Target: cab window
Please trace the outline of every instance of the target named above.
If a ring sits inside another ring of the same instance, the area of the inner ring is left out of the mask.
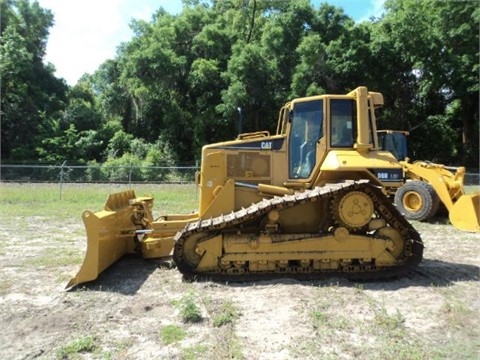
[[[331,147],[353,147],[354,139],[356,135],[356,123],[354,118],[355,104],[355,100],[332,99],[330,102],[330,131]]]
[[[318,141],[323,135],[323,100],[317,100],[313,101],[296,103],[291,116],[291,127],[289,143],[289,177],[304,179],[309,177],[313,169],[316,162],[316,145]]]

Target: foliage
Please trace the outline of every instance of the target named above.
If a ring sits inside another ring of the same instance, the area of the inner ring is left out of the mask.
[[[386,0],[384,17],[356,24],[341,8],[323,3],[316,9],[307,1],[249,0],[185,1],[183,10],[176,16],[158,8],[150,22],[135,20],[131,22],[134,37],[119,46],[116,57],[105,61],[94,74],[83,76],[75,86],[67,87],[63,79],[55,79],[53,65],[43,63],[48,32],[54,21],[53,13],[28,0],[0,0],[1,30],[0,44],[2,83],[1,95],[2,135],[2,159],[21,161],[64,161],[86,163],[94,161],[100,163],[163,164],[174,160],[182,162],[199,160],[202,145],[234,138],[239,130],[238,120],[241,115],[244,120],[242,131],[274,130],[279,107],[291,98],[326,93],[345,93],[362,84],[385,95],[385,107],[379,114],[379,127],[411,131],[410,144],[414,158],[478,167],[479,101],[479,38],[480,8],[475,1]],[[425,144],[426,137],[437,139]]]
[[[201,358],[205,358],[204,354],[208,352],[208,346],[204,344],[199,344],[197,345],[191,346],[186,348],[182,351],[181,358],[184,360],[195,360]]]
[[[175,304],[179,311],[183,322],[188,323],[196,323],[204,321],[199,307],[195,301],[195,292],[190,292],[184,296],[178,301]]]
[[[220,310],[213,318],[213,326],[218,327],[220,327],[229,324],[233,324],[239,317],[239,311],[231,301],[228,301],[221,305],[223,306],[218,310]]]
[[[61,347],[57,352],[56,355],[58,359],[66,359],[71,358],[69,357],[78,353],[88,353],[93,352],[97,348],[96,341],[95,337],[91,336],[82,336],[72,341],[66,345]]]
[[[101,168],[102,170],[103,176],[107,178],[110,182],[121,181],[141,181],[141,169],[136,165],[141,161],[136,155],[129,153],[124,153],[121,157],[117,158],[108,158],[105,163],[103,163]]]
[[[443,128],[440,139],[429,143],[431,154],[418,154],[427,159],[432,153],[445,152],[444,147],[449,148],[451,143],[442,141],[453,135],[455,149],[446,159],[446,163],[459,162],[478,166],[478,155],[474,161],[467,155],[478,142],[479,104],[478,89],[479,50],[478,46],[480,39],[478,31],[480,16],[480,6],[474,1],[457,2],[451,1],[440,2],[433,0],[390,0],[385,3],[387,14],[379,25],[382,31],[387,32],[382,36],[387,36],[391,45],[402,61],[404,72],[400,78],[407,82],[403,88],[409,91],[403,95],[404,101],[403,107],[407,109],[409,118],[403,121],[409,127],[405,130],[414,129],[418,132],[418,144],[422,146],[420,139],[424,139],[433,133],[437,136],[439,128]]]
[[[0,42],[0,67],[1,81],[0,94],[1,116],[1,157],[20,161],[33,158],[35,154],[35,149],[40,140],[44,135],[43,124],[53,122],[58,112],[64,108],[66,99],[66,86],[63,80],[53,77],[54,69],[52,65],[43,63],[48,34],[48,28],[53,25],[53,14],[48,10],[42,9],[37,2],[31,3],[27,0],[0,0],[1,27]]]
[[[165,325],[160,331],[160,335],[162,340],[165,345],[168,345],[182,340],[186,337],[187,333],[185,330],[180,327],[176,325]]]

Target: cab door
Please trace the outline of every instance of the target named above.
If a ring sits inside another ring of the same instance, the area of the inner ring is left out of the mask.
[[[293,109],[290,113],[290,129],[288,147],[288,158],[289,164],[288,169],[289,173],[288,178],[294,180],[306,180],[310,179],[314,172],[315,166],[323,155],[318,147],[319,143],[324,136],[324,99],[317,98],[309,100],[295,101],[292,104]]]

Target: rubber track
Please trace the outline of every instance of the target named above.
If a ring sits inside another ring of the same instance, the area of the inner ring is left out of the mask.
[[[243,281],[255,281],[276,278],[293,278],[303,280],[315,280],[330,277],[344,277],[352,280],[365,281],[390,279],[405,276],[416,268],[423,256],[423,244],[419,234],[412,226],[398,211],[385,196],[380,189],[370,184],[366,180],[347,183],[331,184],[291,195],[281,196],[263,200],[250,206],[228,214],[223,214],[217,217],[207,219],[203,219],[187,224],[185,228],[177,233],[175,237],[175,245],[173,257],[178,269],[184,276],[185,280]],[[219,267],[217,272],[196,272],[186,260],[183,255],[184,244],[188,237],[200,232],[216,235],[227,229],[230,231],[242,224],[263,216],[271,210],[289,208],[307,202],[313,202],[323,198],[330,198],[334,196],[352,190],[360,190],[369,195],[374,204],[375,212],[380,214],[390,226],[399,231],[406,243],[404,254],[398,261],[400,265],[387,267],[372,267],[364,271],[351,271],[346,268],[338,270],[312,270],[312,272],[290,272],[286,273],[269,271],[261,272],[249,272],[245,268],[245,273],[237,274],[228,273]]]

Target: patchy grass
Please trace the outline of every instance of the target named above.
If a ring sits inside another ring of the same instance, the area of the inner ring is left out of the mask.
[[[352,284],[349,288],[333,284],[327,287],[318,288],[315,304],[308,303],[309,313],[312,329],[312,337],[304,338],[290,350],[297,358],[311,358],[336,359],[340,357],[348,359],[358,358],[403,360],[418,359],[429,359],[429,353],[418,344],[414,336],[406,326],[406,317],[397,309],[391,311],[387,310],[384,300],[379,301],[369,296],[364,284]]]
[[[52,268],[62,266],[68,266],[74,264],[79,264],[82,262],[83,256],[73,249],[60,248],[48,248],[42,251],[36,256],[31,257],[27,257],[23,263],[23,266],[32,267],[48,267]]]
[[[126,184],[64,184],[61,191],[59,184],[20,184],[2,183],[0,190],[0,212],[5,215],[37,216],[41,214],[45,216],[53,216],[59,219],[80,218],[83,211],[88,210],[97,211],[102,209],[103,205],[109,194],[134,188],[136,196],[154,196],[155,208],[162,216],[168,213],[189,213],[195,210],[198,206],[196,185],[189,184],[166,185],[162,184],[156,185],[135,184],[130,186]]]
[[[239,317],[239,311],[235,306],[232,301],[227,301],[222,304],[218,310],[213,316],[212,322],[214,327],[220,327],[229,324],[234,324],[235,320]]]
[[[241,341],[236,333],[235,328],[231,323],[221,328],[222,330],[215,339],[215,345],[213,349],[212,355],[210,358],[214,360],[232,359],[233,360],[242,360],[246,358],[243,353],[243,346]],[[257,351],[260,355],[261,350]],[[253,333],[255,331],[252,329]]]
[[[199,359],[206,358],[205,356],[208,352],[209,348],[207,345],[203,344],[196,344],[198,345],[190,346],[182,350],[181,355],[181,359],[184,360],[195,360]]]
[[[405,319],[398,309],[396,311],[394,314],[388,314],[383,303],[376,311],[375,309],[374,325],[382,330],[390,336],[396,336],[397,333],[401,333],[404,329]]]
[[[6,279],[4,279],[4,280],[0,282],[0,296],[2,296],[7,295],[10,291],[12,287],[12,280]]]
[[[480,185],[468,185],[470,186],[466,186],[465,185],[464,190],[466,194],[480,193]]]
[[[181,341],[187,336],[187,332],[182,328],[180,326],[174,325],[165,325],[160,331],[160,336],[163,343],[167,345]]]
[[[424,261],[409,277],[383,282],[352,283],[338,278],[317,281],[275,280],[257,283],[227,284],[208,282],[183,282],[180,273],[165,262],[131,257],[120,260],[100,275],[97,280],[67,294],[63,289],[69,277],[75,273],[85,252],[86,244],[81,215],[84,210],[100,210],[108,193],[125,189],[126,185],[65,185],[60,200],[58,184],[3,184],[0,188],[0,237],[0,266],[3,272],[0,287],[0,321],[7,331],[0,332],[0,358],[85,359],[252,359],[256,358],[273,359],[426,359],[478,359],[480,346],[479,293],[480,234],[464,233],[453,228],[447,220],[428,223],[413,222],[425,243]],[[155,197],[154,211],[163,214],[191,212],[198,205],[194,185],[134,185],[138,195],[150,194]]]
[[[179,300],[174,302],[175,307],[179,310],[182,321],[186,323],[197,323],[203,321],[203,319],[199,305],[196,304],[197,298],[194,292],[190,291],[189,293],[184,296]]]
[[[212,333],[215,334],[212,343],[211,350],[206,358],[217,360],[222,360],[226,358],[233,359],[245,359],[241,342],[236,332],[237,322],[241,315],[241,312],[236,303],[225,296],[216,296],[213,298],[205,294],[203,296],[203,303],[210,319],[211,326],[213,326]]]
[[[56,355],[57,359],[71,359],[75,358],[77,354],[84,353],[92,353],[97,349],[96,340],[94,336],[89,335],[87,336],[83,336],[75,339],[63,346],[58,350]]]

